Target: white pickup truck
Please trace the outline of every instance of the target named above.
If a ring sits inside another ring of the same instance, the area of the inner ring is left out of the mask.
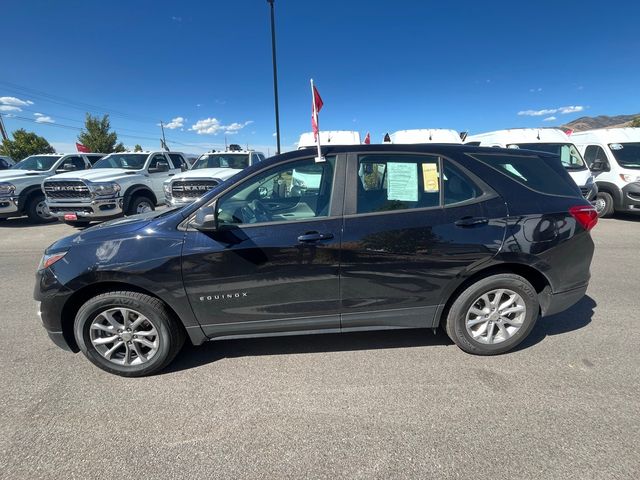
[[[80,172],[70,172],[47,178],[42,187],[46,196],[46,205],[50,213],[60,218],[69,224],[77,226],[85,225],[92,221],[99,221],[123,215],[131,215],[154,210],[156,205],[164,203],[163,184],[166,180],[181,172],[187,165],[183,154],[175,152],[148,151],[146,152],[129,152],[113,153],[99,160],[91,170]]]
[[[184,206],[193,202],[213,188],[249,166],[264,160],[265,157],[263,153],[250,150],[235,150],[207,153],[202,155],[189,170],[176,175],[164,182],[164,192],[166,203],[172,206]]]
[[[75,175],[89,168],[105,154],[95,153],[72,153],[70,154],[40,154],[30,156],[7,169],[0,171],[0,219],[23,216],[27,215],[32,223],[44,223],[56,220],[56,217],[51,215],[46,207],[44,194],[41,188],[42,180],[62,172],[71,172]]]

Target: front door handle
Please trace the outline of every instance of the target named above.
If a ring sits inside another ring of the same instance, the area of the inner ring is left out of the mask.
[[[330,233],[323,234],[318,232],[308,232],[298,237],[298,241],[302,243],[311,243],[319,241],[333,239],[334,235]]]
[[[168,174],[169,177],[171,177],[175,175],[175,173],[172,173]]]
[[[466,216],[456,221],[454,225],[464,227],[479,225],[483,224],[487,224],[490,220],[486,217],[478,217]]]

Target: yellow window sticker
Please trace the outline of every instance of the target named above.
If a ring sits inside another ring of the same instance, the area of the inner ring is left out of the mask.
[[[424,187],[424,192],[432,193],[439,191],[439,183],[437,167],[437,163],[423,163],[422,166],[423,183]]]

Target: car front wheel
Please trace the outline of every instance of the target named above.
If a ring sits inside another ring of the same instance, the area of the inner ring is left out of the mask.
[[[539,315],[539,304],[537,294],[532,285],[523,277],[513,274],[498,274],[478,280],[460,293],[451,306],[445,320],[445,329],[450,338],[463,350],[469,353],[481,355],[494,355],[509,351],[521,342],[530,333]]]
[[[128,377],[136,377],[148,375],[159,371],[170,363],[182,347],[185,338],[184,331],[171,316],[163,302],[153,297],[137,292],[115,291],[97,295],[86,302],[79,310],[75,319],[74,332],[79,348],[90,361],[100,368],[110,373]]]
[[[599,217],[604,218],[611,217],[614,212],[614,201],[612,196],[607,192],[602,191],[597,194],[594,204]]]

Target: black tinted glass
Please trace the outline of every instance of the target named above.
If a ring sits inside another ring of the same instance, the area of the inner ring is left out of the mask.
[[[566,196],[574,196],[579,195],[579,190],[571,178],[562,167],[559,157],[553,157],[529,155],[521,155],[494,153],[489,154],[478,153],[471,156],[503,173],[510,178],[527,187],[542,193]]]

